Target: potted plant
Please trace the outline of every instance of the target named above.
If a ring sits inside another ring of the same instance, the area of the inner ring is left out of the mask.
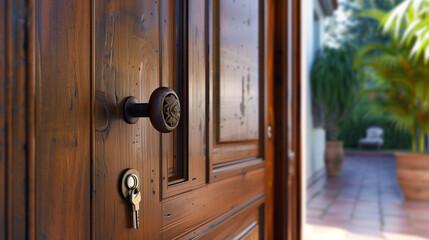
[[[313,125],[317,128],[325,128],[328,132],[328,141],[326,142],[325,157],[325,165],[328,176],[335,177],[340,175],[343,162],[343,141],[338,141],[339,129],[339,125],[347,119],[353,112],[356,98],[356,94],[359,90],[359,82],[350,57],[352,50],[350,47],[344,47],[336,48],[324,47],[316,56],[311,69],[311,77],[310,75],[311,86]]]
[[[374,9],[366,11],[362,16],[371,17],[379,21],[385,33],[390,33],[391,39],[387,46],[378,44],[368,44],[357,52],[355,60],[355,67],[366,67],[373,70],[375,76],[373,85],[368,87],[363,91],[362,95],[370,93],[378,95],[370,105],[368,114],[386,116],[395,124],[397,128],[409,131],[412,137],[412,153],[396,153],[397,161],[397,172],[398,182],[406,198],[412,200],[429,201],[429,155],[425,153],[424,138],[428,133],[429,111],[429,68],[424,55],[419,54],[416,42],[422,40],[418,37],[408,37],[418,32],[414,32],[412,25],[418,30],[419,22],[427,22],[427,14],[420,13],[421,9],[427,9],[428,5],[424,7],[415,4],[411,1],[405,1],[388,13]],[[416,22],[415,15],[423,18]],[[422,0],[414,3],[426,4]]]

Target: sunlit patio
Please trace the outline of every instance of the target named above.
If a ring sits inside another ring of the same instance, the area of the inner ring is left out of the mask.
[[[356,152],[345,153],[343,170],[339,178],[326,178],[324,171],[314,174],[308,183],[307,194],[307,224],[304,230],[306,239],[328,240],[346,240],[397,239],[409,240],[420,239],[429,239],[429,202],[418,202],[405,200],[397,182],[395,165],[396,159],[392,153],[378,152]]]

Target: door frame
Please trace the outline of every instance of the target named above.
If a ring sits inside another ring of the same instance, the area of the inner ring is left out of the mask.
[[[273,42],[272,51],[267,53],[274,55],[267,61],[273,61],[272,69],[268,69],[269,78],[268,85],[268,124],[272,126],[273,141],[268,141],[267,148],[266,183],[267,193],[267,218],[272,218],[267,220],[267,233],[268,239],[302,239],[302,208],[304,204],[302,196],[302,166],[301,143],[301,103],[300,99],[301,79],[301,27],[300,23],[301,15],[301,0],[276,0],[268,2],[269,19],[267,27],[273,30],[268,30],[268,42]],[[288,124],[292,120],[292,132],[288,128]],[[290,97],[293,101],[293,105],[288,105]],[[289,82],[294,86],[290,93]],[[287,148],[290,140],[292,149]],[[274,223],[270,228],[270,221]]]

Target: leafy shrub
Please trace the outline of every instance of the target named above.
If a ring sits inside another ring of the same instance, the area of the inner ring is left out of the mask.
[[[358,149],[358,142],[360,138],[364,138],[366,135],[366,128],[373,126],[378,126],[384,129],[384,143],[381,149],[396,150],[411,150],[411,134],[401,131],[397,131],[391,121],[385,118],[373,118],[363,117],[362,115],[358,115],[353,117],[348,120],[341,126],[340,131],[339,139],[344,142],[344,148],[349,149]]]

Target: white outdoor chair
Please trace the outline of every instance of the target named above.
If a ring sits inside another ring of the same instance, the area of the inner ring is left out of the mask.
[[[383,138],[384,136],[384,132],[382,128],[381,127],[373,126],[371,127],[369,127],[366,131],[366,137],[360,139],[358,144],[358,148],[361,149],[362,146],[373,146],[377,147],[378,151],[380,149],[384,142]]]

